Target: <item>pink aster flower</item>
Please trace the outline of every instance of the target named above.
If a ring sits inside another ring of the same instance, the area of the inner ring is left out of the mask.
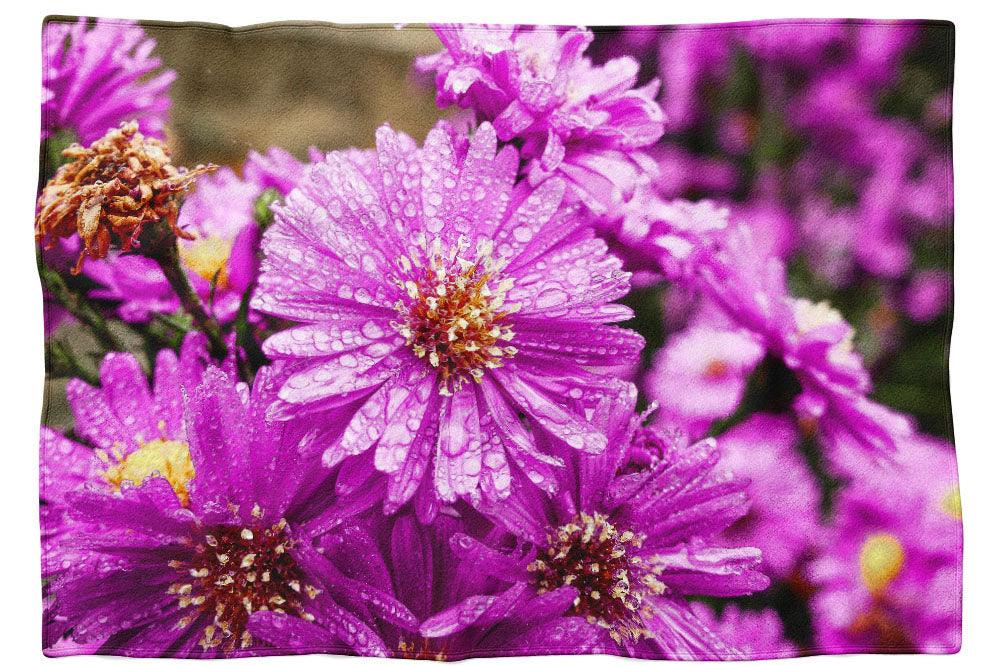
[[[918,22],[910,21],[891,21],[862,20],[853,31],[848,63],[858,79],[872,86],[885,85],[898,76],[906,50],[914,44],[920,30]]]
[[[109,353],[100,365],[101,387],[96,387],[74,378],[67,385],[67,398],[74,417],[74,432],[97,451],[96,455],[111,466],[122,462],[149,443],[169,448],[169,444],[183,439],[182,408],[184,391],[198,385],[209,360],[204,336],[190,333],[184,340],[179,356],[169,349],[161,350],[158,354],[151,387],[139,362],[133,355],[125,353]],[[127,464],[122,469],[122,481],[127,480]]]
[[[256,246],[259,234],[254,214],[254,203],[264,190],[272,186],[284,195],[304,170],[304,166],[286,152],[273,147],[266,158],[256,153],[249,154],[245,177],[241,178],[226,167],[199,179],[197,189],[185,199],[178,221],[178,226],[193,235],[193,239],[178,239],[181,262],[193,287],[217,319],[226,322],[236,315],[245,292],[253,281],[256,268]],[[117,309],[120,318],[130,322],[146,322],[154,315],[172,313],[180,309],[180,301],[154,260],[138,255],[116,255],[104,261],[85,263],[83,272],[101,286],[90,293],[92,297],[120,302]]]
[[[150,55],[156,43],[133,21],[98,19],[92,24],[83,16],[74,23],[52,20],[47,22],[43,30],[42,73],[43,96],[42,109],[42,139],[59,130],[70,130],[81,144],[88,145],[125,121],[138,121],[140,130],[144,135],[161,138],[170,104],[168,89],[177,74],[171,70],[158,71],[161,60]]]
[[[836,22],[787,21],[789,22],[762,22],[747,30],[741,31],[740,40],[753,54],[771,65],[782,64],[808,71],[816,71],[829,63],[831,47],[844,40],[850,30],[844,23]]]
[[[662,103],[668,131],[678,132],[689,128],[698,121],[705,112],[701,99],[702,87],[706,82],[719,81],[726,71],[729,63],[732,38],[728,30],[707,26],[681,26],[663,33],[659,48],[660,77],[663,82]]]
[[[742,516],[747,508],[744,483],[718,468],[719,452],[712,439],[689,445],[683,438],[639,427],[640,417],[634,413],[636,390],[628,386],[617,396],[600,400],[595,406],[580,406],[608,433],[609,447],[602,456],[574,457],[556,471],[561,492],[550,497],[518,473],[514,478],[515,491],[503,502],[485,508],[488,516],[519,539],[517,548],[497,548],[469,536],[460,542],[460,555],[493,578],[508,582],[509,589],[528,588],[544,595],[559,592],[577,595],[565,612],[603,630],[601,640],[591,651],[645,658],[721,658],[738,655],[691,611],[687,596],[728,597],[746,595],[766,588],[770,580],[758,571],[761,551],[752,547],[730,548],[715,545],[714,536]],[[654,451],[645,467],[631,450]]]
[[[54,575],[69,564],[62,550],[67,538],[72,538],[71,521],[68,515],[69,506],[65,498],[66,492],[98,476],[100,465],[93,449],[68,438],[58,431],[43,425],[40,434],[40,484],[39,488],[42,553],[42,578]]]
[[[725,159],[693,153],[673,143],[663,143],[650,151],[658,164],[658,174],[652,179],[656,190],[667,198],[684,197],[726,197],[731,196],[740,183],[740,175],[735,166]]]
[[[536,184],[552,173],[561,175],[589,208],[602,212],[628,199],[643,175],[656,169],[653,162],[637,151],[656,142],[663,134],[664,115],[655,100],[659,82],[655,81],[636,89],[640,64],[633,57],[619,57],[596,67],[584,53],[593,40],[593,33],[583,28],[524,27],[497,27],[477,25],[439,25],[434,28],[445,47],[444,51],[417,59],[417,70],[435,73],[438,103],[442,106],[454,104],[475,110],[478,119],[492,121],[501,141],[518,141],[529,178]]]
[[[328,466],[360,454],[367,465],[389,475],[386,508],[397,508],[411,498],[427,477],[437,497],[449,503],[458,497],[499,499],[509,494],[511,460],[546,486],[558,458],[537,448],[535,431],[550,431],[566,449],[598,454],[607,445],[607,436],[565,408],[565,399],[618,384],[600,370],[631,364],[643,343],[639,335],[606,324],[630,318],[630,309],[610,302],[627,293],[629,276],[572,206],[564,205],[564,182],[553,177],[535,189],[513,185],[518,156],[512,146],[497,152],[496,134],[487,122],[466,145],[440,126],[431,131],[423,148],[387,127],[378,130],[371,177],[360,171],[349,157],[335,152],[310,170],[275,213],[275,223],[263,238],[265,257],[253,305],[258,310],[304,324],[269,337],[263,348],[272,358],[287,360],[285,380],[271,415],[284,419],[337,408],[351,417],[346,429],[335,423],[316,431]]]
[[[953,185],[950,155],[937,153],[927,157],[921,167],[921,174],[908,180],[901,195],[899,204],[904,210],[904,216],[932,228],[948,228],[952,222],[953,198],[952,193]]]
[[[76,423],[74,431],[83,441],[76,441],[48,427],[41,429],[40,514],[42,529],[42,576],[54,583],[64,573],[90,557],[75,548],[87,530],[87,525],[73,519],[71,494],[85,487],[99,488],[107,494],[119,493],[123,484],[137,483],[148,475],[159,475],[181,488],[188,478],[189,468],[182,463],[183,431],[181,408],[185,389],[190,390],[197,386],[208,363],[206,343],[200,334],[191,334],[183,341],[179,358],[172,350],[162,350],[158,355],[151,389],[137,360],[132,355],[115,353],[106,356],[100,367],[102,387],[94,387],[74,378],[67,384],[67,398]],[[47,606],[45,630],[46,646],[86,654],[91,646],[64,639],[70,626]]]
[[[724,641],[739,650],[743,659],[763,659],[799,656],[800,652],[797,646],[785,637],[781,619],[773,609],[753,610],[742,610],[733,604],[727,605],[719,615],[704,603],[692,603],[693,611]]]
[[[41,430],[40,509],[42,528],[42,576],[54,576],[72,563],[73,557],[66,546],[79,536],[71,518],[67,495],[85,485],[101,488],[109,494],[119,493],[123,485],[135,484],[150,475],[164,476],[183,496],[183,487],[192,471],[184,461],[185,437],[182,408],[185,395],[198,386],[210,361],[205,338],[201,333],[190,333],[184,338],[178,355],[168,348],[158,352],[150,383],[137,358],[131,354],[114,352],[105,356],[99,367],[101,386],[93,386],[77,378],[70,379],[66,387],[66,395],[74,420],[74,440],[44,425]],[[235,375],[232,361],[227,359],[221,368],[231,376]]]
[[[346,575],[367,581],[378,590],[401,601],[422,623],[416,628],[372,618],[370,623],[392,657],[441,661],[501,655],[587,653],[599,642],[601,630],[580,618],[564,615],[576,595],[567,589],[540,595],[527,585],[513,586],[483,575],[482,562],[462,556],[466,548],[476,544],[464,531],[478,525],[485,540],[498,543],[504,535],[480,519],[442,513],[433,523],[424,526],[411,512],[403,511],[388,517],[377,512],[348,520],[318,539],[317,545],[331,563]],[[248,625],[253,635],[269,643],[307,651],[352,654],[356,652],[330,629],[286,614],[264,611],[253,614]]]
[[[903,307],[909,317],[918,322],[929,322],[938,316],[950,306],[952,291],[952,282],[950,274],[942,270],[928,269],[915,274],[903,294]]]
[[[846,288],[855,274],[855,266],[853,249],[857,243],[857,238],[864,235],[855,211],[847,207],[834,207],[830,201],[820,197],[809,197],[801,206],[799,230],[802,242],[802,253],[813,273],[824,280],[828,285],[838,288]]]
[[[40,453],[39,515],[41,530],[41,573],[43,584],[43,649],[55,644],[57,648],[66,648],[60,642],[69,629],[67,622],[54,611],[54,599],[51,593],[51,582],[73,565],[76,558],[72,544],[80,537],[77,526],[70,515],[70,503],[66,496],[70,491],[99,478],[103,467],[91,448],[68,438],[61,433],[46,426],[42,426],[40,436]],[[85,651],[86,647],[73,644],[71,648]]]
[[[872,274],[895,278],[902,276],[911,265],[912,222],[917,221],[937,226],[949,224],[951,216],[951,175],[942,156],[942,147],[918,126],[897,117],[886,117],[878,110],[878,97],[885,84],[881,75],[866,64],[855,67],[840,67],[809,80],[802,93],[789,100],[789,119],[808,140],[810,148],[801,161],[810,167],[810,178],[802,187],[813,192],[833,175],[856,184],[857,204],[849,206],[865,233],[857,235],[852,251],[858,264]],[[877,45],[872,57],[891,73],[898,70],[895,60],[882,60]],[[858,33],[864,35],[890,34],[885,30],[870,26]]]
[[[837,498],[834,529],[822,554],[810,565],[809,576],[818,589],[812,603],[819,644],[827,652],[859,651],[957,653],[961,640],[961,584],[962,527],[955,452],[950,445],[930,440],[916,440],[901,446],[897,461],[874,469],[869,464]]]
[[[305,165],[289,152],[281,148],[272,146],[262,154],[251,150],[247,155],[242,174],[244,180],[256,184],[262,189],[272,188],[284,196],[293,189],[305,171]],[[324,156],[322,152],[312,146],[309,150],[309,162],[321,162]]]
[[[645,380],[647,393],[659,404],[658,419],[683,426],[693,434],[705,433],[714,420],[726,417],[734,411],[742,399],[747,378],[764,356],[764,347],[746,330],[720,328],[702,325],[695,325],[669,338],[667,344],[656,353],[652,367]]]
[[[825,302],[815,303],[788,293],[783,263],[778,258],[761,256],[746,225],[737,225],[713,246],[700,254],[698,284],[735,323],[755,334],[769,351],[782,360],[796,375],[803,389],[795,404],[800,417],[810,427],[817,428],[821,438],[832,450],[857,448],[875,452],[893,451],[897,443],[911,436],[913,429],[910,419],[871,400],[872,381],[853,343],[854,331],[838,311]]]
[[[549,469],[568,451],[601,452],[608,437],[565,407],[566,395],[573,399],[618,385],[607,370],[630,365],[643,344],[640,335],[607,324],[632,317],[629,308],[611,302],[628,292],[628,276],[575,208],[564,203],[564,181],[553,177],[535,189],[513,185],[519,157],[511,145],[497,152],[496,132],[485,122],[467,144],[442,125],[431,131],[423,147],[386,126],[378,130],[367,176],[347,154],[331,153],[324,162],[310,167],[299,185],[275,211],[275,221],[261,243],[265,255],[253,308],[302,324],[266,339],[264,350],[270,357],[286,361],[283,385],[271,413],[278,420],[333,410],[350,418],[346,429],[335,419],[313,435],[324,447],[327,466],[360,455],[362,468],[388,474],[385,509],[397,509],[422,487],[448,503],[459,497],[496,500],[510,493],[511,462],[551,489]],[[535,443],[540,432],[551,432],[564,451],[541,451]]]
[[[684,277],[692,271],[690,260],[697,254],[697,250],[729,225],[729,210],[710,200],[694,202],[681,199],[664,200],[650,186],[642,186],[628,203],[618,208],[615,215],[598,217],[597,226],[616,242],[616,249],[626,262],[626,267],[637,272],[650,273],[676,280]]]
[[[106,483],[82,485],[67,494],[76,532],[74,561],[52,584],[55,617],[62,618],[72,640],[93,652],[131,656],[222,657],[298,651],[291,646],[268,644],[249,633],[248,622],[252,612],[279,610],[328,631],[360,655],[387,656],[386,647],[363,615],[416,628],[416,619],[400,603],[361,580],[347,580],[312,546],[319,525],[325,527],[336,497],[323,489],[321,468],[295,443],[302,435],[297,425],[267,423],[264,413],[273,396],[272,368],[261,369],[252,388],[236,383],[217,368],[209,368],[181,406],[184,440],[152,440],[121,461],[124,480],[110,493]],[[142,395],[134,383],[109,385],[117,409],[138,408]],[[46,649],[49,655],[76,653],[79,648],[63,644]]]
[[[749,201],[732,207],[731,217],[740,223],[745,224],[751,228],[762,254],[785,259],[792,255],[799,245],[796,216],[784,206],[774,192],[781,178],[776,172],[769,172],[759,177],[754,189],[758,190]]]
[[[793,420],[784,416],[760,413],[751,416],[719,437],[719,446],[722,453],[721,466],[750,481],[747,491],[750,501],[750,509],[746,516],[723,532],[723,542],[736,546],[750,544],[762,549],[766,571],[775,578],[788,578],[812,546],[817,542],[820,531],[820,493],[815,479],[796,447],[801,438]]]

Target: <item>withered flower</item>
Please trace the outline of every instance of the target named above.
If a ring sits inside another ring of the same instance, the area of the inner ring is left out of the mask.
[[[58,239],[79,235],[83,245],[73,273],[78,273],[85,258],[99,259],[105,257],[113,242],[124,251],[135,249],[140,232],[149,224],[166,224],[175,235],[182,238],[193,238],[176,225],[183,195],[198,176],[216,169],[214,165],[200,165],[190,170],[176,167],[171,163],[168,149],[161,141],[141,135],[134,120],[110,131],[87,147],[75,143],[63,151],[63,156],[73,160],[59,168],[40,194],[35,223],[36,240],[48,249]]]

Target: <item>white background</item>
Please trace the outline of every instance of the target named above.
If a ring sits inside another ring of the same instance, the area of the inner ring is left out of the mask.
[[[956,315],[951,357],[952,387],[966,536],[965,569],[964,648],[957,657],[894,656],[808,657],[816,665],[847,659],[855,665],[920,662],[981,663],[994,648],[1000,609],[1000,542],[995,511],[1000,509],[1000,436],[1000,338],[1000,296],[1000,168],[1000,105],[997,68],[1000,63],[1000,12],[987,2],[838,0],[825,3],[759,0],[752,2],[665,2],[633,0],[559,3],[536,0],[373,1],[353,2],[283,0],[252,5],[246,2],[179,0],[116,2],[47,0],[34,5],[12,0],[0,15],[0,73],[0,410],[0,656],[2,662],[14,664],[41,662],[37,490],[38,432],[44,370],[40,289],[34,263],[32,224],[38,149],[41,19],[46,14],[94,15],[136,19],[195,20],[237,25],[289,19],[341,22],[404,22],[447,21],[585,24],[658,24],[800,17],[908,18],[950,19],[957,24],[957,65],[954,120],[956,191]],[[268,657],[259,663],[305,666],[342,658],[325,656]],[[552,666],[580,661],[569,657],[535,657],[530,663]],[[108,663],[109,657],[75,657],[72,665]],[[588,657],[589,665],[623,663],[612,657]],[[351,657],[358,666],[377,661]],[[507,658],[506,662],[528,662],[528,658]]]

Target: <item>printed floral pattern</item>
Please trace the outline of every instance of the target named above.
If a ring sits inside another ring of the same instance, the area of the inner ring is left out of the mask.
[[[49,19],[43,28],[42,173],[35,223],[46,306],[48,403],[40,434],[43,649],[48,656],[83,654],[200,658],[319,653],[444,660],[489,656],[602,653],[644,658],[733,660],[849,652],[956,652],[961,644],[962,522],[944,364],[951,305],[950,73],[953,27],[941,22],[810,21],[648,28],[434,25],[440,50],[413,57],[414,77],[448,114],[413,138],[384,119],[368,142],[292,153],[279,145],[188,168],[176,160],[171,87],[188,73],[157,50],[177,34],[126,21]]]

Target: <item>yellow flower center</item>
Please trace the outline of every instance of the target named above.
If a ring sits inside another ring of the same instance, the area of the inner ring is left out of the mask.
[[[637,641],[649,635],[644,619],[650,613],[645,600],[647,595],[661,595],[666,588],[657,576],[663,572],[665,565],[637,553],[646,537],[628,530],[620,531],[601,513],[580,513],[570,522],[551,531],[547,538],[547,546],[527,568],[535,577],[536,590],[541,594],[570,584],[579,592],[572,611],[591,623],[608,630],[610,636],[616,643]]]
[[[154,476],[165,478],[171,486],[183,506],[187,506],[189,498],[187,485],[194,478],[195,474],[187,443],[180,441],[161,439],[156,439],[144,443],[136,450],[124,457],[117,453],[118,463],[108,467],[103,476],[115,491],[120,491],[123,483],[127,482],[134,486],[139,486],[147,479]]]
[[[872,594],[878,594],[884,591],[900,573],[905,559],[904,550],[899,540],[893,535],[886,533],[877,533],[868,537],[862,546],[859,554],[861,576],[864,583]]]
[[[952,517],[958,520],[962,520],[962,508],[960,495],[958,486],[957,485],[942,499],[942,507],[945,512]]]
[[[793,312],[796,325],[800,334],[805,335],[824,326],[842,323],[844,319],[840,312],[825,301],[819,302],[813,302],[806,299],[796,299],[793,303]],[[830,351],[831,361],[838,362],[844,361],[854,351],[854,342],[855,332],[852,328]]]
[[[505,305],[506,295],[513,285],[513,279],[500,277],[498,273],[502,266],[492,258],[492,241],[481,241],[472,260],[462,257],[470,242],[463,238],[448,252],[443,251],[440,240],[436,238],[430,245],[421,240],[423,257],[414,252],[410,257],[402,256],[396,261],[403,276],[393,281],[406,295],[394,305],[401,317],[392,324],[418,358],[425,359],[438,373],[440,394],[450,395],[470,379],[477,383],[481,382],[485,370],[501,367],[503,359],[515,356],[517,348],[504,344],[514,338],[512,327],[503,320],[519,309],[518,305]]]
[[[233,244],[232,240],[212,236],[188,241],[179,242],[179,251],[182,261],[187,268],[210,283],[214,282],[219,290],[228,287],[228,264]]]

